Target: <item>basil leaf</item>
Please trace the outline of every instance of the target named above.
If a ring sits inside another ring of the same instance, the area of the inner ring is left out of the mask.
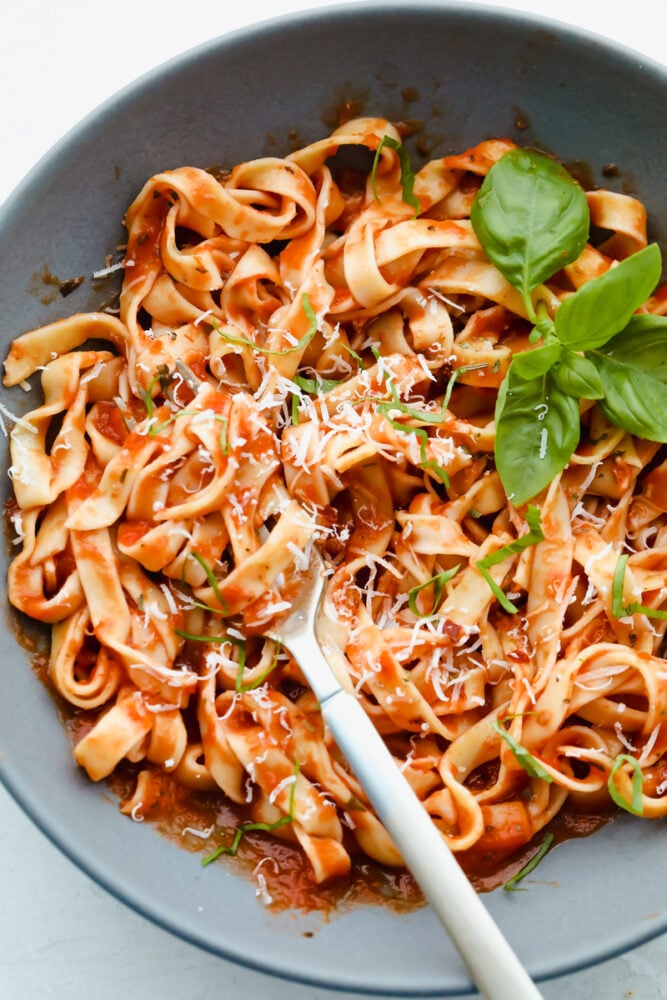
[[[563,348],[558,342],[543,345],[530,351],[525,351],[515,355],[513,359],[513,365],[515,372],[525,379],[538,377],[548,372],[559,359]]]
[[[540,378],[524,380],[514,372],[513,362],[499,392],[496,414],[495,454],[497,469],[508,497],[516,507],[540,493],[566,465],[578,443],[580,434],[580,414],[577,400],[561,391],[554,382],[550,372]]]
[[[503,884],[503,891],[526,891],[524,888],[517,887],[517,883],[521,881],[525,876],[532,872],[549,850],[554,839],[554,833],[547,833],[536,854],[528,861],[524,867],[506,882]]]
[[[622,261],[598,277],[581,286],[577,291],[562,302],[555,314],[555,330],[560,341],[576,350],[592,349],[601,346],[626,326],[635,310],[645,302],[659,281],[661,273],[661,256],[657,244],[652,244]]]
[[[661,443],[667,442],[667,325],[667,317],[642,315],[634,317],[624,331],[593,353],[605,394],[599,405],[609,420],[618,427],[638,436]]]
[[[551,372],[554,382],[563,393],[580,399],[601,399],[604,395],[604,389],[597,368],[591,359],[571,351],[565,351],[559,364],[555,365]]]
[[[489,171],[472,206],[471,217],[473,228],[490,260],[503,275],[522,295],[531,319],[535,319],[529,293],[564,266],[574,261],[583,250],[588,238],[589,214],[585,193],[561,165],[547,156],[532,150],[516,148],[505,154]]]
[[[618,806],[634,815],[643,815],[643,810],[642,794],[643,790],[643,776],[640,764],[636,758],[628,754],[619,754],[615,759],[608,780],[608,790],[612,799]],[[621,767],[627,763],[633,767],[632,792],[632,799],[629,803],[619,791],[614,781],[614,777]]]
[[[605,344],[600,352],[623,363],[631,363],[649,373],[667,385],[667,316],[648,314],[638,314],[633,316],[625,329]],[[596,361],[598,356],[596,351]]]
[[[553,778],[544,768],[539,761],[508,732],[497,719],[492,722],[492,728],[506,741],[520,766],[532,777],[539,778],[549,783],[553,782]]]

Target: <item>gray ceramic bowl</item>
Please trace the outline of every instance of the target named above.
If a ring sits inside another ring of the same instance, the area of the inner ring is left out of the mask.
[[[149,175],[168,166],[223,164],[291,149],[295,133],[303,143],[324,135],[337,105],[345,98],[358,99],[365,113],[419,120],[435,152],[460,151],[487,136],[504,135],[551,150],[565,161],[581,161],[593,183],[602,183],[602,166],[616,162],[619,176],[605,184],[639,193],[649,209],[653,239],[667,235],[667,151],[663,127],[667,84],[665,70],[601,39],[515,13],[474,6],[412,2],[408,4],[353,4],[284,18],[216,40],[156,70],[112,99],[67,136],[33,171],[5,205],[0,220],[0,299],[2,303],[2,354],[18,333],[69,313],[99,306],[109,296],[87,281],[69,297],[42,304],[31,279],[44,265],[61,277],[91,273],[121,241],[123,210]],[[49,697],[29,668],[27,653],[13,640],[16,618],[7,609],[0,706],[0,768],[7,787],[35,821],[62,850],[111,892],[167,929],[218,954],[279,975],[330,986],[414,997],[458,993],[471,988],[461,962],[428,909],[400,917],[380,908],[356,909],[325,921],[317,915],[268,914],[256,900],[253,885],[222,863],[202,870],[198,857],[180,850],[145,825],[132,824],[72,764],[70,747]],[[541,863],[540,883],[521,895],[495,891],[484,900],[530,972],[538,978],[556,975],[610,956],[667,929],[667,832],[663,824],[628,819],[614,822],[590,838],[561,844]],[[25,410],[28,400],[18,389],[2,396],[9,408]]]

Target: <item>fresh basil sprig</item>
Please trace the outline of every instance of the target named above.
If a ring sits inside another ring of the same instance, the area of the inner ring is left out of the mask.
[[[667,443],[667,317],[646,314],[634,316],[622,334],[616,336],[590,355],[597,367],[604,391],[600,405],[606,417],[614,424],[640,437],[663,443]]]
[[[489,170],[470,211],[472,225],[489,259],[521,295],[533,328],[530,343],[540,343],[535,349],[515,355],[499,392],[496,407],[496,465],[507,495],[515,505],[521,505],[544,489],[565,466],[580,441],[580,399],[596,400],[607,418],[619,428],[650,440],[667,443],[667,317],[635,314],[661,279],[661,254],[655,243],[621,261],[565,298],[551,319],[543,302],[533,303],[536,288],[580,255],[588,239],[589,217],[585,193],[562,166],[537,151],[512,149]]]

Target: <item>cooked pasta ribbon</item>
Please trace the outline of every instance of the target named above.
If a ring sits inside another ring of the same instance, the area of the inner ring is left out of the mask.
[[[581,440],[569,463],[527,509],[508,501],[494,463],[494,404],[513,357],[530,348],[526,302],[490,262],[470,223],[471,205],[486,174],[514,144],[497,138],[410,170],[399,129],[382,118],[359,118],[283,158],[266,157],[239,164],[222,177],[190,165],[151,176],[126,212],[127,246],[119,314],[79,314],[17,336],[5,363],[5,385],[14,386],[39,372],[43,399],[9,433],[15,502],[9,509],[19,548],[8,573],[9,600],[20,611],[52,626],[49,676],[56,692],[90,721],[73,749],[76,762],[97,782],[128,760],[139,770],[137,789],[123,810],[151,817],[152,787],[164,771],[188,787],[205,789],[248,809],[236,838],[214,854],[243,852],[242,833],[271,832],[301,847],[317,881],[344,876],[359,853],[394,867],[403,863],[326,728],[296,662],[265,635],[285,612],[315,544],[330,566],[319,638],[341,683],[359,699],[446,842],[454,851],[504,855],[529,843],[570,799],[581,810],[613,801],[645,818],[667,815],[667,667],[663,659],[667,592],[667,460],[663,449],[613,426],[593,399],[581,404]],[[587,195],[592,222],[609,235],[539,288],[541,306],[551,317],[574,291],[646,246],[646,211],[636,198],[598,189]],[[667,297],[662,287],[639,310],[663,316]],[[365,169],[339,169],[335,155],[348,146]]]

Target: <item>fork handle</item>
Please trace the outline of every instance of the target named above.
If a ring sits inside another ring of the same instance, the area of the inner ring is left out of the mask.
[[[457,947],[480,993],[488,1000],[542,1000],[542,996],[495,923],[406,779],[361,705],[350,693],[340,689],[321,703],[322,715],[336,741],[410,870]]]

